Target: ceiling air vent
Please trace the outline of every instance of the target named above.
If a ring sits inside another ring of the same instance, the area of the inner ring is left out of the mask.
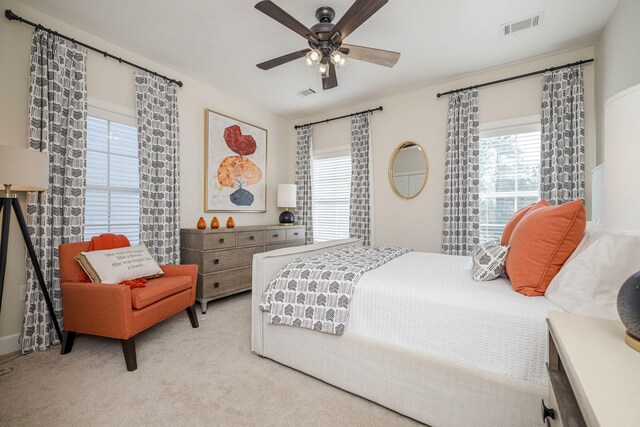
[[[302,90],[298,92],[298,95],[304,97],[311,95],[317,92],[309,87],[308,89]]]
[[[542,21],[543,13],[538,13],[538,14],[516,21],[502,25],[501,30],[503,36],[507,36],[517,32],[537,27],[541,25]]]

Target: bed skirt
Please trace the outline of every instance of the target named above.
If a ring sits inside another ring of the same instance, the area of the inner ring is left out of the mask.
[[[405,348],[346,332],[341,337],[300,328],[268,324],[266,315],[258,306],[267,285],[279,270],[294,258],[340,247],[361,244],[357,239],[344,240],[279,250],[255,255],[253,267],[252,318],[252,352],[271,359],[429,425],[438,426],[541,426],[540,401],[549,393],[545,387],[514,378],[447,361]]]

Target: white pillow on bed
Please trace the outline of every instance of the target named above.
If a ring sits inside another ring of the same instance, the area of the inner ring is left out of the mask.
[[[595,231],[587,231],[579,245],[560,271],[554,278],[547,289],[545,295],[550,301],[569,312],[582,315],[614,319],[618,319],[617,308],[617,295],[621,286],[629,276],[640,270],[640,233],[596,229]]]

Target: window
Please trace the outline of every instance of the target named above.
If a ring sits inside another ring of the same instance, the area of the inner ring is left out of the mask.
[[[315,243],[335,239],[349,238],[349,219],[351,172],[351,157],[349,151],[341,150],[314,156],[312,167],[313,230]]]
[[[485,130],[481,126],[480,141],[480,156],[479,160],[480,172],[480,241],[500,239],[505,225],[516,210],[539,199],[541,135],[539,122],[529,118],[527,123],[522,123],[506,127],[502,126],[495,126]]]
[[[137,131],[134,126],[92,116],[88,116],[87,127],[87,155],[85,215],[85,240],[103,233],[125,234],[133,246],[139,244],[139,177]]]

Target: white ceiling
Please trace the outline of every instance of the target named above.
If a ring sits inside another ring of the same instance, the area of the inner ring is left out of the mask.
[[[306,67],[302,58],[265,72],[257,68],[256,63],[308,47],[303,38],[255,9],[256,0],[55,0],[21,0],[25,4],[242,99],[247,100],[285,118],[295,118],[341,106],[427,85],[448,78],[548,53],[593,43],[619,0],[392,0],[346,39],[346,43],[402,52],[400,59],[393,69],[353,60],[338,72],[339,87],[322,92],[321,80],[314,69]],[[317,22],[314,15],[316,8],[326,5],[335,8],[337,21],[351,4],[353,0],[274,0],[278,5],[309,27]],[[543,26],[504,38],[500,32],[501,24],[544,11]],[[308,87],[318,92],[303,98],[296,93]]]

